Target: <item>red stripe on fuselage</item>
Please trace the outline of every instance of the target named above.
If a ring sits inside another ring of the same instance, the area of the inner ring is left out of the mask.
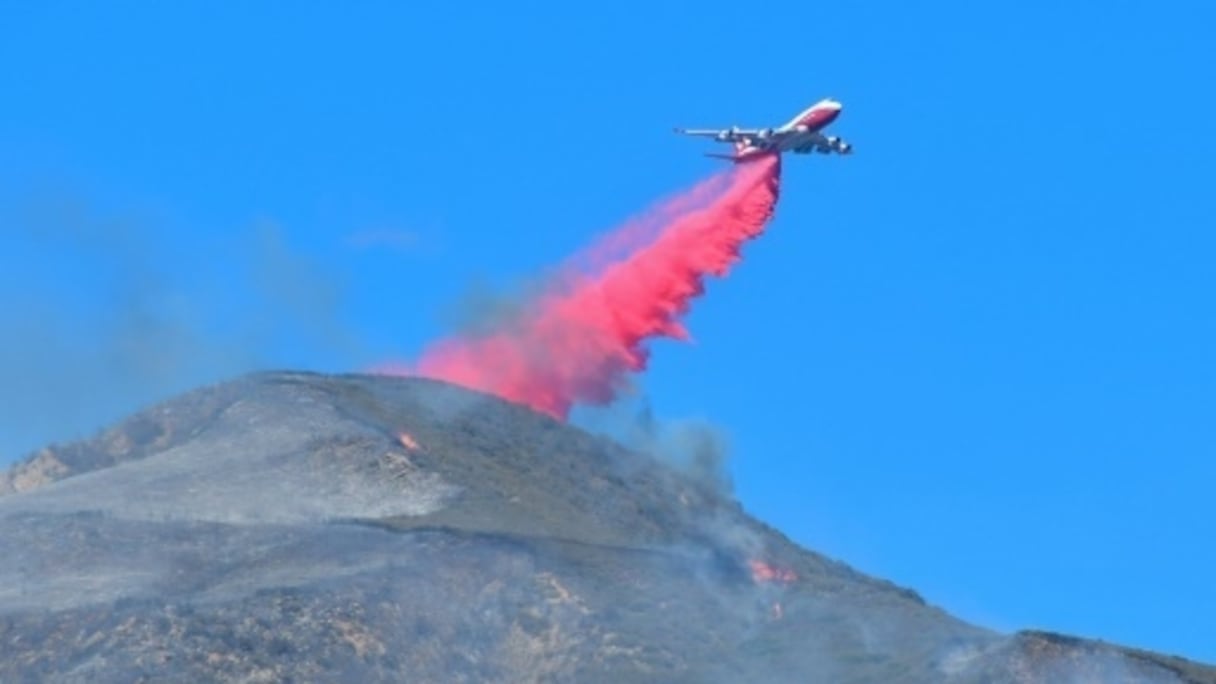
[[[840,109],[832,107],[825,106],[813,108],[798,120],[798,125],[805,126],[811,131],[816,131],[826,126],[836,119],[840,113]]]

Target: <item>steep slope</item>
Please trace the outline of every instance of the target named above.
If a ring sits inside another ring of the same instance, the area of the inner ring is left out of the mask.
[[[140,413],[91,440],[46,448],[0,478],[0,576],[0,681],[265,681],[942,682],[1120,681],[1216,682],[1216,672],[1193,663],[1049,634],[998,635],[956,620],[910,592],[798,547],[745,512],[703,480],[519,406],[441,383],[379,377],[265,373],[201,389]]]

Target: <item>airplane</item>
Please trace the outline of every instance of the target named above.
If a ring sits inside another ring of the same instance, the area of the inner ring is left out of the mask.
[[[706,156],[742,163],[754,160],[769,154],[789,152],[804,154],[815,152],[827,154],[833,152],[845,155],[852,153],[852,145],[836,136],[824,135],[821,131],[838,117],[842,109],[841,103],[830,98],[826,98],[812,105],[783,125],[775,128],[745,129],[734,126],[728,129],[690,129],[676,128],[675,133],[713,138],[713,141],[734,143],[734,155],[706,153]]]

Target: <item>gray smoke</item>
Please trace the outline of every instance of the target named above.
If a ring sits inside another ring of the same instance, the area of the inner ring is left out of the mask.
[[[251,261],[254,290],[263,309],[261,318],[270,322],[269,328],[262,331],[267,337],[276,333],[275,327],[282,324],[285,319],[297,321],[306,337],[320,342],[329,350],[348,358],[360,352],[358,343],[341,321],[345,290],[336,274],[318,260],[292,247],[278,223],[263,221],[254,226],[254,241],[246,250],[253,257]]]
[[[522,290],[502,290],[481,279],[474,279],[467,284],[463,292],[440,312],[441,324],[455,335],[471,337],[485,336],[508,328],[525,315],[528,299]]]
[[[707,420],[698,418],[659,418],[639,389],[635,387],[624,389],[615,403],[605,407],[579,407],[574,420],[580,427],[609,437],[631,450],[649,455],[681,471],[708,488],[728,497],[733,494],[733,484],[728,468],[731,451],[730,441],[725,431]]]
[[[214,245],[205,253],[177,248],[166,237],[175,226],[151,216],[109,214],[71,197],[54,194],[3,212],[0,249],[23,256],[28,273],[0,279],[0,418],[0,463],[7,463],[48,442],[78,438],[142,406],[189,388],[276,363],[276,349],[311,350],[338,358],[354,355],[355,347],[341,327],[342,289],[334,275],[290,246],[276,227],[267,223],[253,226],[237,244]]]
[[[730,451],[729,441],[724,431],[705,420],[699,419],[657,420],[650,406],[644,406],[637,416],[634,435],[630,441],[635,448],[677,466],[702,483],[724,494],[733,493],[733,484],[727,468]]]

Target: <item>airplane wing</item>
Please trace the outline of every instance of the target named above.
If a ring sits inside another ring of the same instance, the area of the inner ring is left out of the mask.
[[[852,151],[852,145],[837,137],[833,136],[817,136],[809,141],[791,150],[793,152],[799,154],[807,154],[815,152],[824,153],[828,153],[835,152],[841,154],[850,154]]]
[[[675,128],[674,131],[680,134],[713,138],[720,141],[725,141],[734,142],[739,140],[756,138],[760,135],[761,129],[743,129],[739,128],[717,129],[695,129]]]
[[[816,152],[824,152],[828,151],[828,141],[826,137],[818,134],[812,134],[799,146],[791,149],[792,152],[799,154],[808,154]]]

